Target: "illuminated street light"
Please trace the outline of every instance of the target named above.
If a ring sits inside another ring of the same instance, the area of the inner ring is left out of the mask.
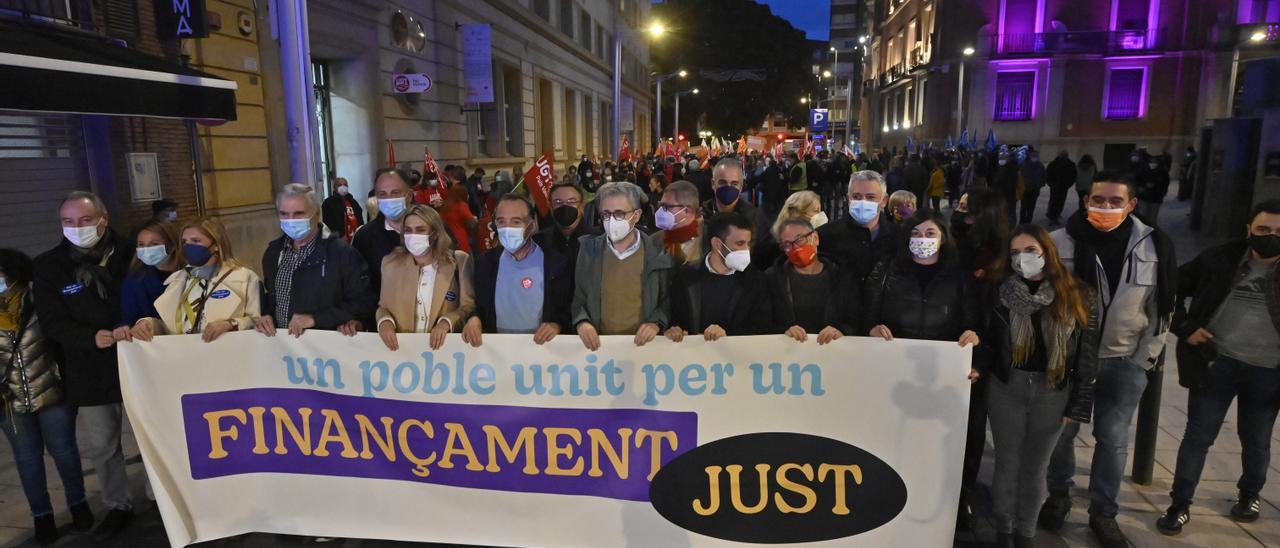
[[[966,56],[972,56],[975,52],[976,50],[972,47],[965,47],[962,53]]]
[[[682,69],[677,72],[678,76],[682,78],[687,77],[688,72]]]
[[[829,51],[834,52],[836,52],[837,51],[835,47],[833,46],[829,48]]]
[[[824,70],[822,73],[823,78],[830,78],[832,74],[830,70]]]
[[[657,38],[661,36],[665,33],[666,29],[661,21],[655,21],[650,24],[647,30],[652,37]]]
[[[1266,34],[1263,30],[1258,30],[1253,33],[1249,39],[1253,42],[1263,42],[1266,38]]]
[[[699,89],[697,88],[693,88],[691,92],[695,95],[699,94]]]
[[[807,97],[801,97],[800,99],[800,103],[802,104],[806,104],[808,101]]]
[[[858,43],[861,44],[865,44],[867,40],[867,37],[865,36],[860,36],[858,39]]]

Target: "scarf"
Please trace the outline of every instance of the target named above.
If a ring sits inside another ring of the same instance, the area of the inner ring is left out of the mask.
[[[70,258],[75,265],[74,277],[76,282],[88,289],[94,290],[102,300],[108,300],[108,291],[113,283],[113,278],[110,272],[106,267],[107,262],[114,251],[114,240],[113,233],[108,229],[95,247],[88,249],[83,249],[73,245],[68,245]]]
[[[1122,238],[1127,242],[1132,233],[1133,221],[1132,217],[1126,219],[1120,227],[1108,233],[1098,231],[1088,221],[1084,212],[1080,211],[1067,220],[1065,230],[1075,243],[1074,272],[1079,279],[1094,289],[1099,289],[1096,266],[1098,247]],[[1173,314],[1177,288],[1177,266],[1174,244],[1161,230],[1156,229],[1151,234],[1159,261],[1157,270],[1156,289],[1156,299],[1158,315],[1162,318],[1169,318]],[[1167,326],[1167,320],[1162,320],[1160,325],[1155,326],[1157,334]],[[1110,284],[1113,296],[1117,284]],[[1118,272],[1115,277],[1121,278]]]
[[[1000,285],[999,295],[1001,303],[1010,311],[1010,337],[1013,347],[1012,366],[1021,369],[1033,353],[1036,345],[1033,315],[1053,303],[1056,295],[1052,285],[1046,281],[1040,284],[1038,291],[1033,294],[1028,285],[1019,279],[1011,277]],[[1075,327],[1075,319],[1068,319],[1066,323],[1060,323],[1049,313],[1043,313],[1040,318],[1048,356],[1046,379],[1049,386],[1057,386],[1064,377],[1066,369],[1066,358],[1070,337]]]
[[[26,288],[19,286],[13,286],[3,294],[0,294],[0,331],[18,331],[22,321],[21,315],[23,302],[26,292]]]

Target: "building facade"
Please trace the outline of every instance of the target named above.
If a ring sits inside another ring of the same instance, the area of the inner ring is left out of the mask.
[[[1242,28],[1280,15],[1270,0],[1206,0],[1186,3],[1163,0],[878,0],[867,9],[874,22],[864,66],[867,76],[863,83],[865,136],[874,147],[902,147],[908,138],[937,146],[967,130],[982,141],[990,130],[1001,143],[1036,145],[1044,149],[1089,153],[1106,163],[1122,162],[1135,146],[1175,152],[1196,141],[1198,131],[1208,120],[1230,112],[1222,103],[1230,95],[1233,50]]]
[[[828,90],[829,105],[833,129],[831,135],[846,141],[846,125],[848,129],[848,140],[858,140],[860,133],[860,110],[863,55],[870,32],[867,23],[865,0],[831,0],[829,39],[830,64],[834,75]]]

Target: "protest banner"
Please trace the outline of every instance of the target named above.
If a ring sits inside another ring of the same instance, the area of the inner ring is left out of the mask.
[[[824,346],[777,336],[731,337],[712,342],[690,338],[679,344],[661,338],[638,348],[629,336],[604,337],[597,353],[585,350],[576,336],[562,335],[540,347],[523,335],[485,335],[482,347],[472,348],[452,334],[440,350],[429,350],[427,335],[400,335],[400,351],[389,352],[374,333],[355,337],[312,331],[299,338],[243,332],[203,344],[198,335],[165,337],[118,345],[124,400],[172,546],[252,532],[511,546],[719,546],[749,543],[815,542],[817,546],[943,546],[952,543],[967,419],[970,351],[952,343],[846,337]]]

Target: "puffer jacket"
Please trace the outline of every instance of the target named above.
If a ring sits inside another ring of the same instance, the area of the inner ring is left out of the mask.
[[[39,323],[31,292],[27,291],[20,309],[19,329],[15,331],[0,331],[0,362],[4,367],[4,383],[0,392],[14,413],[33,413],[62,401],[63,393],[58,367],[57,345],[43,336]]]
[[[967,330],[979,331],[982,319],[979,291],[971,275],[957,266],[954,261],[944,258],[939,271],[927,287],[921,287],[909,264],[897,258],[891,258],[878,264],[868,278],[864,290],[864,300],[867,304],[862,332],[869,332],[874,326],[882,324],[889,328],[895,338],[948,341],[956,341]]]
[[[1088,325],[1079,326],[1074,330],[1068,343],[1068,352],[1066,360],[1066,373],[1055,389],[1069,388],[1068,404],[1062,415],[1077,422],[1089,424],[1092,414],[1098,365],[1099,340],[1101,336],[1099,303],[1094,291],[1085,287],[1085,305],[1089,313]],[[974,364],[985,376],[989,373],[1002,382],[1008,383],[1013,357],[1013,345],[1010,334],[1010,319],[1008,309],[996,297],[992,305],[988,307],[984,330],[981,334],[982,344],[975,351]]]

